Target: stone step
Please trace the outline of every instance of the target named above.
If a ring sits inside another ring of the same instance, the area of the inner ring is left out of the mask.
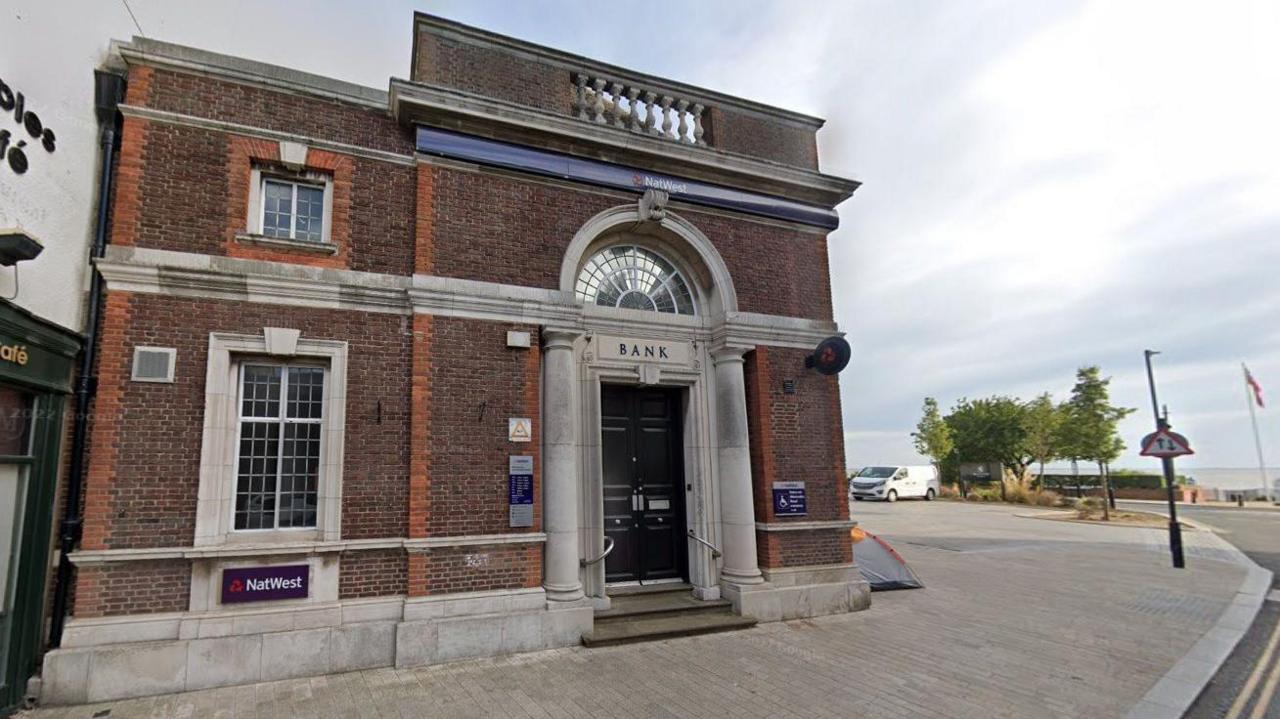
[[[596,647],[657,640],[670,638],[744,629],[756,625],[755,619],[740,616],[725,608],[719,608],[713,611],[698,611],[627,616],[597,621],[591,632],[583,636],[582,643],[589,647]]]
[[[596,622],[622,617],[676,613],[693,613],[718,611],[730,607],[731,603],[724,599],[711,600],[699,600],[686,590],[681,591],[645,594],[636,594],[620,596],[611,596],[611,609],[596,612],[595,617]]]
[[[692,585],[687,583],[679,583],[671,582],[671,583],[615,585],[608,586],[607,593],[611,598],[638,595],[660,594],[680,592],[688,593],[692,591]]]

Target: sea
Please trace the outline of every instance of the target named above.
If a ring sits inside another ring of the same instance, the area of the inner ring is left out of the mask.
[[[1261,473],[1258,467],[1247,468],[1195,467],[1177,465],[1176,470],[1178,474],[1186,476],[1202,487],[1229,490],[1247,490],[1259,488],[1262,484]],[[1274,486],[1280,483],[1280,467],[1266,467],[1266,475]]]
[[[1259,467],[1198,467],[1177,463],[1175,466],[1177,474],[1191,478],[1196,485],[1209,489],[1246,491],[1260,489],[1262,482]],[[1266,473],[1274,488],[1280,487],[1280,467],[1268,466]],[[1047,472],[1068,474],[1072,471],[1070,465],[1055,463],[1047,467]],[[1132,469],[1148,473],[1159,473],[1159,464],[1154,466],[1134,467]],[[1081,474],[1092,475],[1097,471],[1092,465],[1081,463],[1080,468]],[[1115,466],[1113,470],[1130,468]]]

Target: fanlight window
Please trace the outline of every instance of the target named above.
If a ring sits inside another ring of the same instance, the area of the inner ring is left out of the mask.
[[[686,281],[675,267],[661,256],[647,249],[632,245],[621,245],[606,248],[589,259],[581,271],[576,284],[576,294],[580,300],[598,305],[676,314],[693,315],[695,311],[692,294]]]

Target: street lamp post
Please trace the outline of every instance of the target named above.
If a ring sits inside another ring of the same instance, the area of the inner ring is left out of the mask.
[[[1169,538],[1173,567],[1178,568],[1185,568],[1180,525],[1178,522],[1174,489],[1175,477],[1173,459],[1169,457],[1162,457],[1162,464],[1166,487],[1169,510]],[[1153,373],[1151,358],[1160,352],[1144,349],[1144,354],[1154,418],[1156,423],[1156,431],[1158,432],[1169,428],[1167,408],[1162,416],[1159,409]]]

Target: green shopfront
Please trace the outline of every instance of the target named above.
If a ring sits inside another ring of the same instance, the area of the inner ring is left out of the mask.
[[[71,386],[73,363],[81,344],[78,335],[39,319],[12,304],[0,300],[0,716],[21,702],[28,678],[36,671],[43,635],[43,612],[64,415]]]

